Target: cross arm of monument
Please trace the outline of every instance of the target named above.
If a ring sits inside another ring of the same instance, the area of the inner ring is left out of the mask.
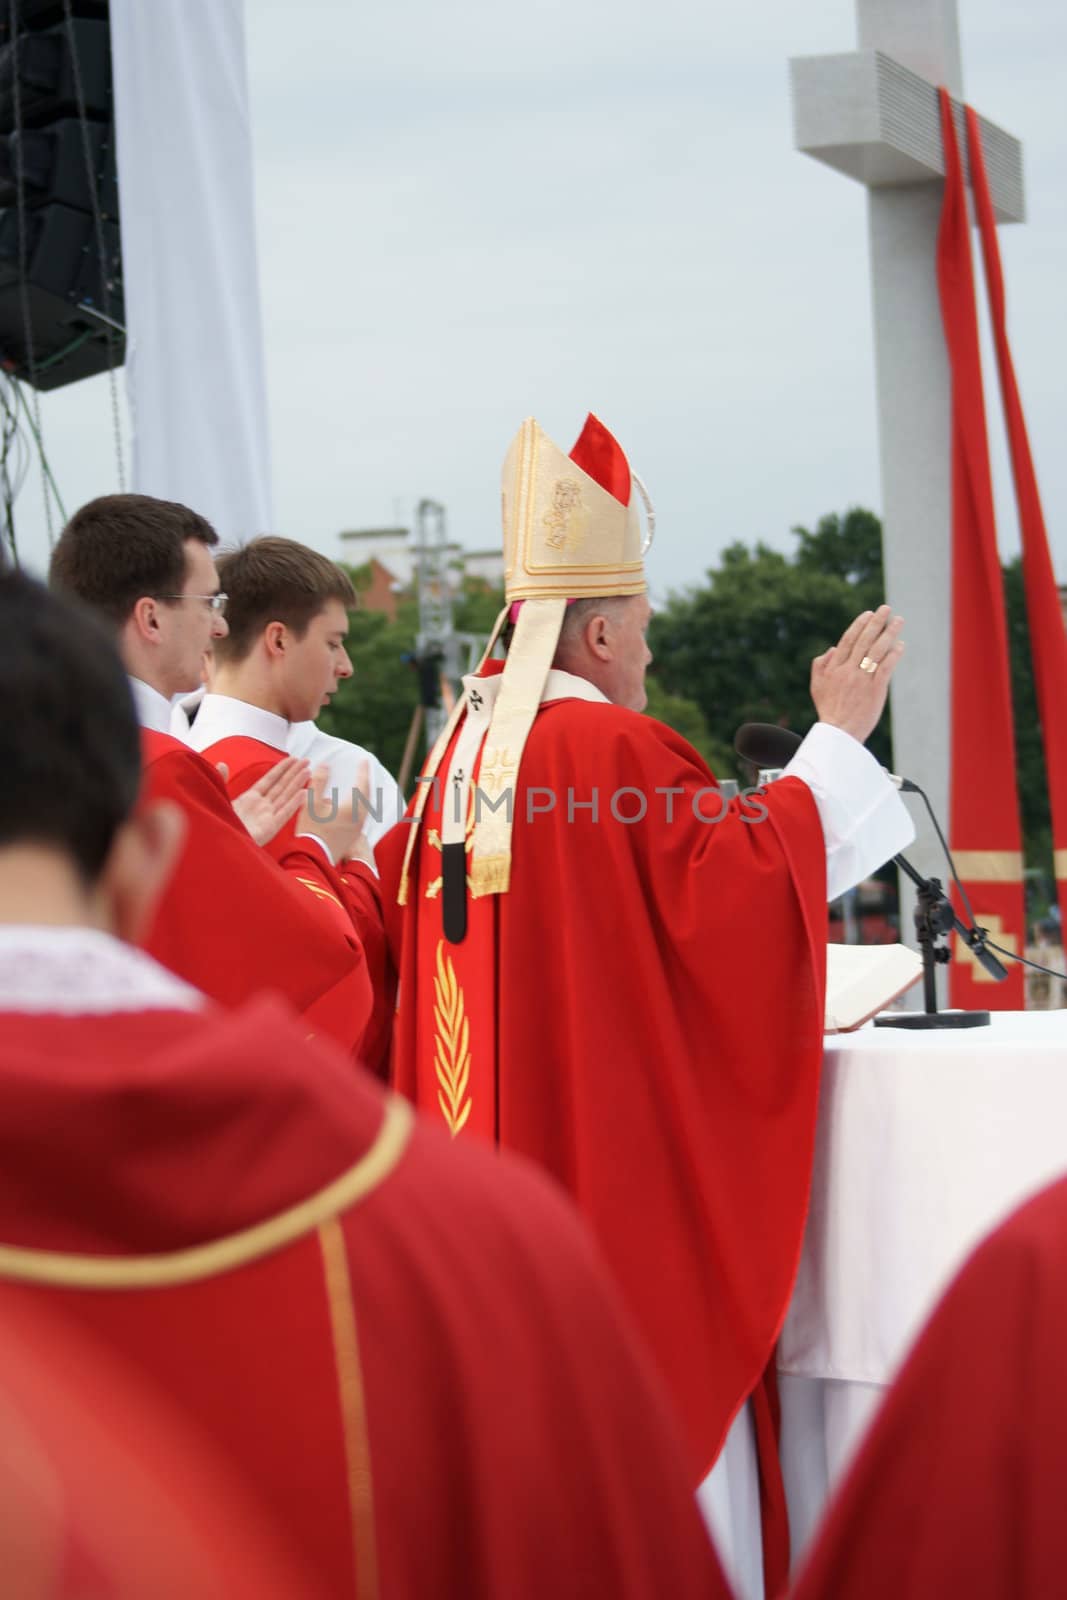
[[[944,177],[938,86],[880,49],[864,49],[852,53],[795,58],[790,63],[795,147],[873,189],[928,183]],[[997,222],[1021,222],[1025,217],[1022,152],[1019,140],[980,116],[979,125]],[[952,98],[968,182],[967,146],[961,102]]]

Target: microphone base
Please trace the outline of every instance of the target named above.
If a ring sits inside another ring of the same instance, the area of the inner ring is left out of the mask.
[[[989,1011],[950,1011],[933,1013],[919,1012],[879,1015],[874,1018],[874,1026],[914,1029],[968,1028],[989,1025],[991,1018]]]

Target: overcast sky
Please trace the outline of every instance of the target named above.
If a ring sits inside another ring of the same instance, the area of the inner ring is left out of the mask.
[[[857,503],[880,508],[864,190],[792,149],[787,58],[855,48],[853,0],[768,0],[742,6],[694,0],[574,0],[519,9],[496,0],[395,0],[388,6],[345,0],[246,0],[261,279],[273,449],[275,529],[337,554],[339,529],[405,522],[423,495],[446,503],[452,535],[472,549],[499,542],[499,464],[516,426],[530,412],[567,449],[591,408],[613,429],[654,496],[660,526],[650,568],[655,593],[698,579],[726,542],[761,538],[788,549],[790,526]],[[959,0],[967,100],[1023,140],[1029,223],[1001,230],[1013,342],[1058,572],[1067,578],[1067,456],[1062,435],[1067,323],[1062,307],[1067,274],[1067,9],[1060,0]],[[46,444],[68,507],[116,487],[106,378],[41,397]],[[1002,552],[1018,547],[994,387],[993,430]],[[17,509],[25,549],[43,549],[40,481],[31,473]]]

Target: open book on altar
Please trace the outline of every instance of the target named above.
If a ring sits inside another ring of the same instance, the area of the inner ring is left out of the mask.
[[[849,945],[830,943],[828,949],[824,1032],[831,1033],[852,1031],[881,1011],[922,977],[922,960],[917,952],[900,944],[882,945]]]

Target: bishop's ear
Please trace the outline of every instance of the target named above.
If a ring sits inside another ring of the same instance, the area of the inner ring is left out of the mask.
[[[586,643],[591,652],[598,660],[607,661],[611,659],[612,652],[611,619],[603,613],[595,612],[588,619],[585,630]]]
[[[130,943],[136,943],[147,932],[159,901],[177,864],[185,838],[186,824],[180,807],[172,801],[161,800],[142,807],[119,828],[99,880],[97,892],[101,900],[101,921],[117,935]]]

